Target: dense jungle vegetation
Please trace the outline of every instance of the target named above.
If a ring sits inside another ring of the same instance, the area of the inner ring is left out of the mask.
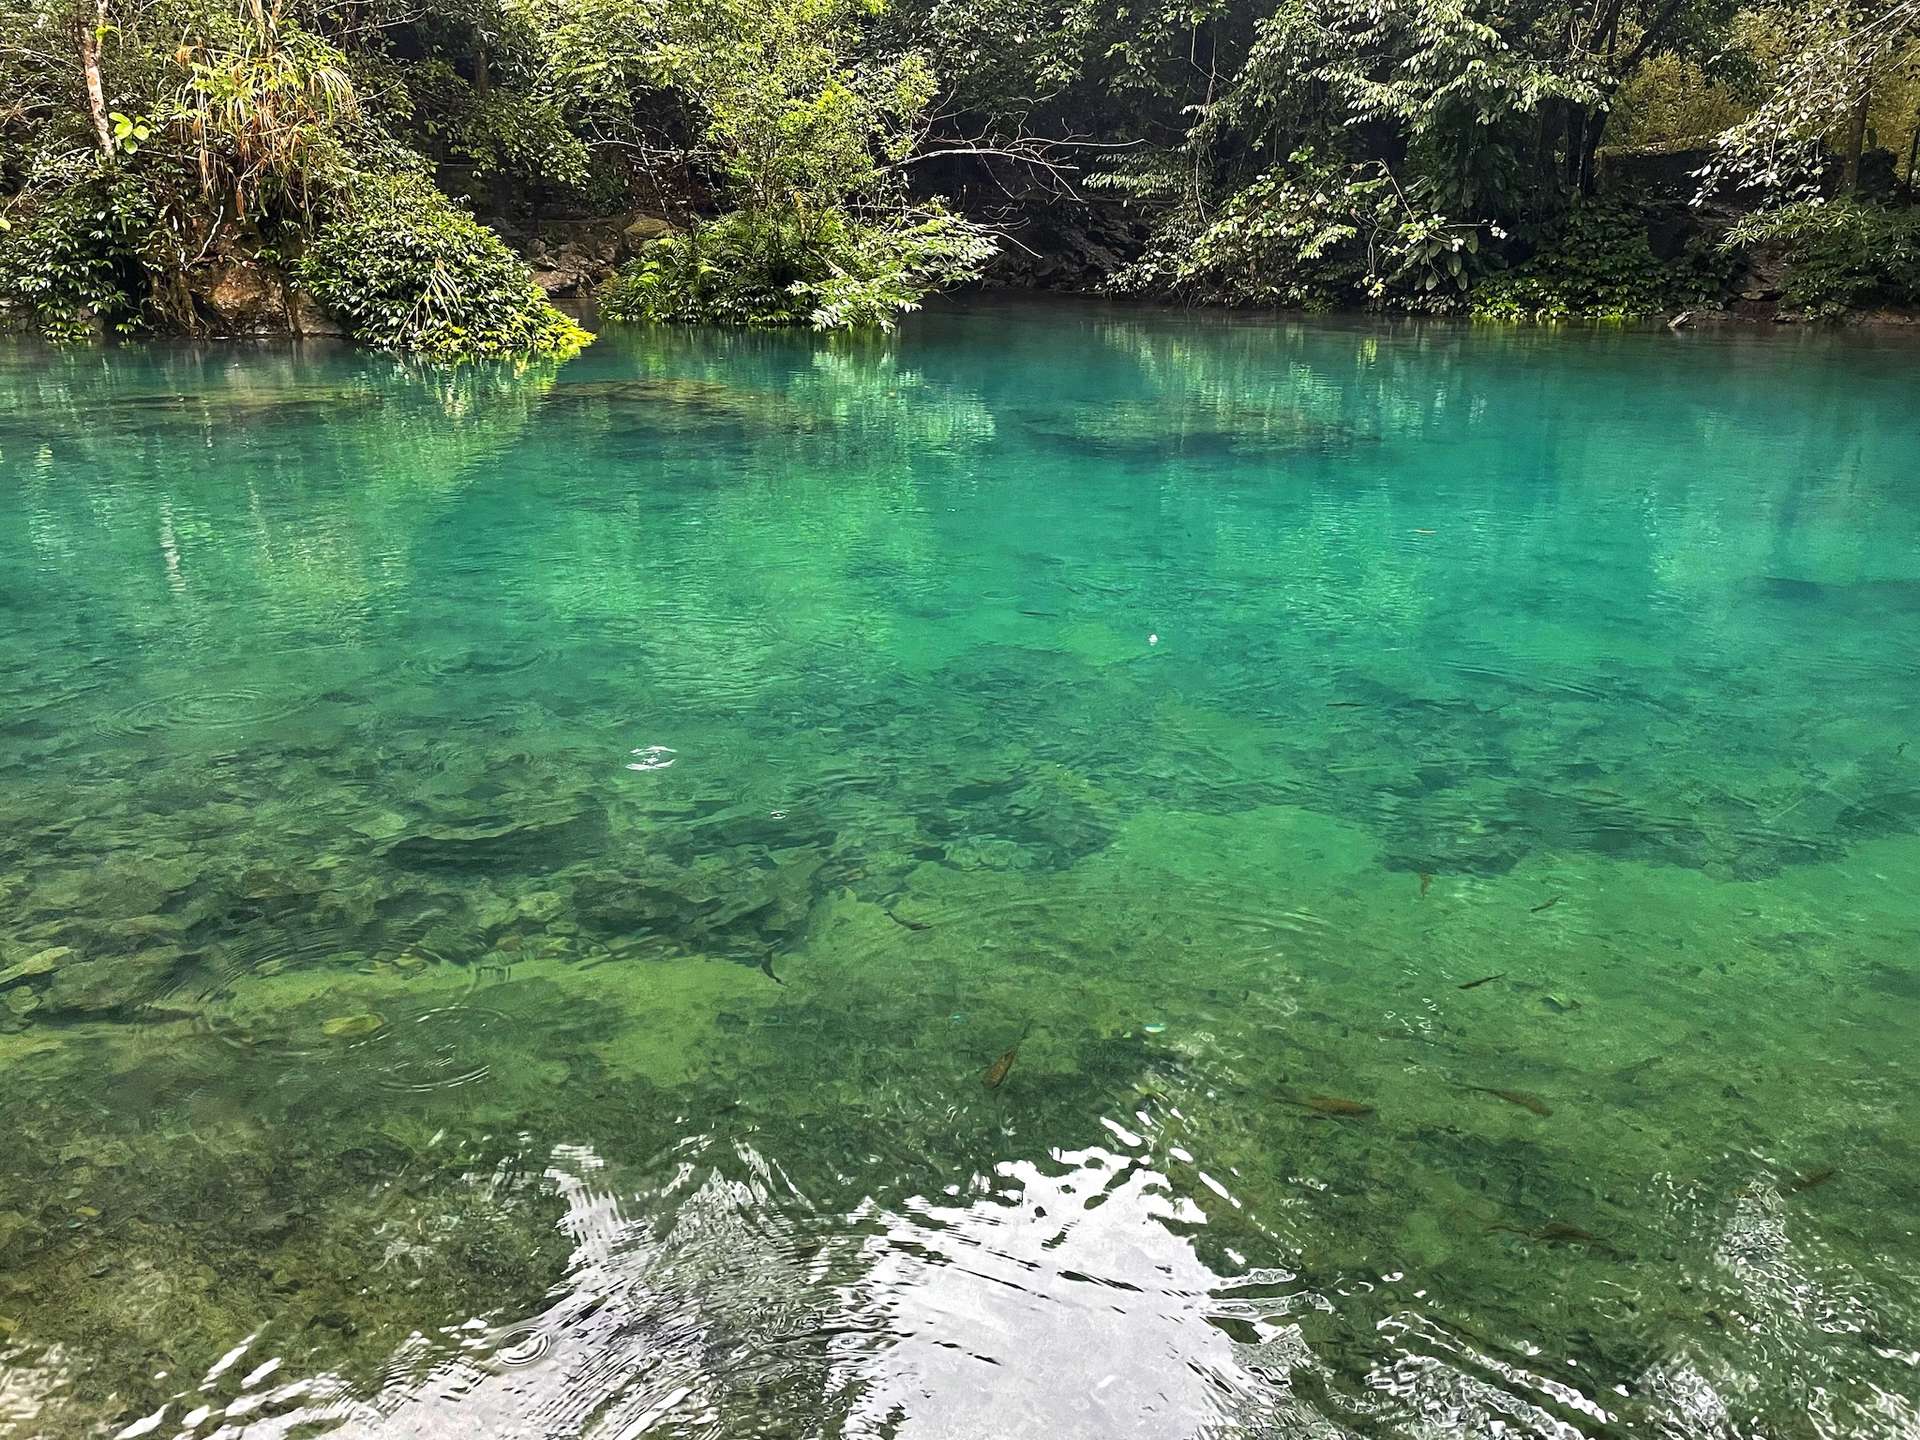
[[[198,333],[342,330],[371,345],[438,358],[568,353],[589,339],[547,292],[598,293],[603,317],[836,327],[888,325],[933,290],[983,277],[1205,303],[1472,313],[1493,317],[1637,316],[1742,302],[1814,317],[1920,301],[1920,210],[1912,205],[1920,115],[1920,0],[1740,5],[1708,0],[680,0],[0,0],[0,302],[14,320],[58,337],[145,330]]]

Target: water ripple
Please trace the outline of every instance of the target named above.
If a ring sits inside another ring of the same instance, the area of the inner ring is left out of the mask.
[[[435,1008],[391,1023],[376,1037],[388,1042],[386,1048],[402,1052],[392,1059],[382,1057],[376,1071],[376,1083],[387,1090],[422,1092],[451,1089],[486,1080],[503,1045],[520,1027],[517,1018],[503,1011],[463,1004]]]
[[[140,738],[174,730],[239,728],[264,725],[289,718],[312,704],[312,696],[237,687],[229,689],[185,692],[150,698],[105,714],[98,723],[102,732],[120,738]]]

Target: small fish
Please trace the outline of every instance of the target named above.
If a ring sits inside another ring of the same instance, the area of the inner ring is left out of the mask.
[[[1503,978],[1507,972],[1497,972],[1466,982],[1461,983],[1456,987],[1461,990],[1469,990]]]
[[[988,1068],[983,1077],[983,1083],[987,1089],[997,1089],[1006,1079],[1016,1060],[1019,1048],[1031,1028],[1031,1020],[1023,1029],[1019,1038]]]
[[[1903,740],[1896,748],[1894,754],[1896,759],[1903,756],[1908,747],[1909,742]]]
[[[933,928],[930,924],[906,919],[895,913],[892,909],[888,908],[883,912],[897,924],[912,931],[925,931]]]
[[[1547,1117],[1553,1113],[1550,1107],[1539,1097],[1529,1092],[1493,1087],[1466,1085],[1458,1088],[1471,1092],[1490,1095],[1525,1109],[1541,1117]]]
[[[1814,1189],[1827,1183],[1839,1173],[1836,1167],[1822,1167],[1794,1179],[1786,1188],[1787,1193],[1800,1193]]]
[[[1530,907],[1530,913],[1540,913],[1555,907],[1564,896],[1556,895],[1537,905]]]
[[[1548,1224],[1535,1232],[1535,1238],[1552,1243],[1578,1242],[1596,1244],[1605,1244],[1596,1235],[1578,1226],[1556,1221]]]
[[[367,1014],[337,1017],[324,1022],[321,1028],[323,1036],[334,1039],[359,1038],[374,1034],[384,1028],[385,1022],[376,1014]]]
[[[773,962],[772,955],[770,954],[764,957],[759,967],[760,970],[777,984],[784,986],[784,980],[776,974],[773,968]]]
[[[1487,1233],[1504,1232],[1548,1243],[1584,1243],[1604,1247],[1606,1243],[1584,1228],[1556,1220],[1534,1230],[1504,1223],[1491,1224],[1486,1227]]]
[[[1286,1102],[1322,1115],[1334,1117],[1362,1117],[1375,1113],[1375,1107],[1370,1104],[1341,1097],[1314,1094],[1301,1099],[1288,1099]]]
[[[1427,872],[1418,872],[1418,894],[1422,899],[1428,894],[1432,883],[1432,875]]]
[[[1364,708],[1366,702],[1352,701],[1336,701],[1327,703],[1327,708],[1343,709]]]

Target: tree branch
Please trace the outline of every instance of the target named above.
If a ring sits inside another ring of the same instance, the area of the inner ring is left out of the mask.
[[[1620,64],[1618,73],[1623,75],[1632,70],[1660,41],[1662,33],[1671,22],[1680,7],[1682,0],[1666,0],[1645,28],[1636,44]]]

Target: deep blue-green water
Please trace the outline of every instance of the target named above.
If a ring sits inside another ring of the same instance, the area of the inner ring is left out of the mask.
[[[1920,376],[1911,343],[1807,332],[1581,333],[1338,325],[986,302],[916,319],[893,340],[617,331],[565,367],[437,373],[338,349],[0,348],[0,1436],[705,1437],[1871,1438],[1920,1435]]]

